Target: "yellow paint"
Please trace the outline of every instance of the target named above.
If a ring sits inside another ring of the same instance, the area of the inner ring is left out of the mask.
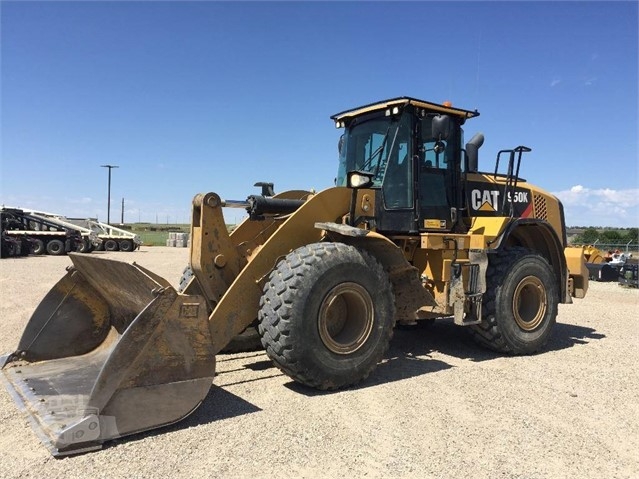
[[[474,217],[469,231],[470,239],[470,249],[483,249],[491,247],[487,244],[494,240],[504,229],[509,219],[505,217]]]
[[[310,198],[294,213],[288,217],[261,247],[260,254],[252,256],[250,261],[239,273],[211,314],[209,321],[214,350],[218,352],[234,336],[238,334],[256,318],[263,285],[270,271],[290,252],[298,247],[316,242],[321,239],[322,231],[314,227],[315,222],[334,222],[349,211],[351,189],[340,187],[335,187],[320,192]]]
[[[566,247],[564,250],[564,254],[569,273],[569,276],[573,283],[573,296],[577,298],[584,298],[587,292],[589,283],[589,272],[586,266],[586,262],[583,247]]]
[[[488,202],[484,202],[479,209],[479,211],[488,212],[494,212],[496,211],[492,205]]]

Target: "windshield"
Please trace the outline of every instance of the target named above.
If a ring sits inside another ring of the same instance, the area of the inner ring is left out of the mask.
[[[369,172],[374,174],[373,186],[381,186],[390,154],[396,146],[396,140],[400,124],[397,120],[390,117],[377,117],[362,122],[350,127],[344,135],[341,141],[338,174],[336,180],[336,186],[346,186],[346,172],[355,170]]]

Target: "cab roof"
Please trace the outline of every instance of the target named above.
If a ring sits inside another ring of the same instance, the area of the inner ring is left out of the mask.
[[[409,97],[399,97],[396,98],[373,103],[338,113],[330,117],[332,119],[336,121],[374,111],[379,110],[386,109],[393,106],[404,106],[409,104],[435,112],[443,113],[467,119],[479,116],[478,110],[471,111],[421,100]]]

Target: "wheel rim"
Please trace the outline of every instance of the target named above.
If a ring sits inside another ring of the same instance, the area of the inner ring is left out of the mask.
[[[325,297],[320,308],[318,322],[320,338],[326,347],[331,351],[337,354],[352,354],[365,344],[371,333],[373,326],[374,307],[371,296],[363,287],[356,283],[347,282],[334,287]]]
[[[527,276],[518,284],[513,297],[513,312],[515,320],[519,327],[526,331],[531,331],[537,328],[543,320],[547,309],[547,297],[545,288],[541,280],[534,276]]]

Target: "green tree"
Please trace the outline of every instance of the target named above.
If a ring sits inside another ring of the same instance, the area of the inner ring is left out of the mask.
[[[637,228],[629,228],[626,232],[623,238],[623,241],[627,243],[627,242],[631,241],[635,244],[639,243],[639,229]]]
[[[586,244],[594,244],[600,237],[599,232],[594,228],[590,227],[585,230],[580,236],[581,243]]]
[[[619,232],[615,230],[607,230],[601,233],[599,237],[601,242],[611,244],[617,244],[622,242],[623,238]]]

